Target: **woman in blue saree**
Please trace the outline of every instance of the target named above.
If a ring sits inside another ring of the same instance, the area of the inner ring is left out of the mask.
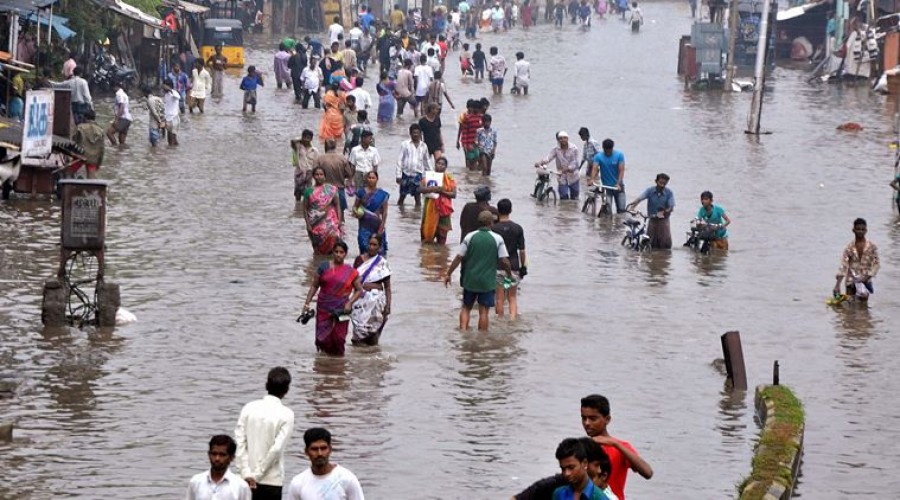
[[[370,238],[374,235],[379,235],[381,239],[380,255],[386,255],[388,248],[388,244],[385,231],[389,193],[377,187],[379,177],[377,171],[371,171],[365,175],[365,186],[358,189],[353,214],[359,220],[358,241],[360,254],[366,254]]]

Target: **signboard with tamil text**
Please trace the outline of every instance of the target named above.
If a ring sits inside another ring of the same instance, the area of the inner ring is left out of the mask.
[[[52,147],[53,116],[54,106],[54,94],[52,90],[27,91],[26,97],[21,154],[24,157],[42,157],[50,154]]]

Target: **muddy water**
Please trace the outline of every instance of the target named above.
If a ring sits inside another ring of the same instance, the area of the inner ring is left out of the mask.
[[[379,349],[349,349],[345,360],[316,356],[312,328],[294,323],[314,265],[302,218],[292,199],[287,140],[306,126],[317,130],[319,113],[298,110],[287,91],[264,88],[256,116],[241,115],[237,73],[228,78],[224,100],[208,104],[207,116],[186,118],[178,150],[148,151],[145,113],[138,109],[129,147],[110,151],[102,176],[113,181],[109,215],[108,277],[121,284],[124,304],[140,321],[111,333],[42,330],[39,315],[41,281],[53,272],[59,209],[44,202],[17,201],[0,204],[0,375],[19,384],[14,399],[0,400],[0,415],[18,422],[15,443],[0,445],[0,497],[169,498],[181,494],[190,475],[205,468],[208,435],[232,430],[242,403],[262,395],[266,369],[278,364],[289,367],[296,379],[285,401],[297,414],[286,467],[290,476],[305,468],[300,432],[311,425],[329,426],[336,438],[335,460],[357,472],[369,498],[486,498],[506,496],[556,469],[553,452],[560,438],[579,435],[578,398],[597,391],[613,400],[612,434],[630,440],[656,471],[650,482],[631,475],[629,498],[730,498],[749,464],[756,433],[750,395],[730,396],[711,361],[721,355],[718,336],[729,329],[741,330],[751,385],[770,381],[772,361],[781,360],[781,379],[796,389],[808,412],[805,462],[798,492],[809,498],[891,498],[900,486],[890,471],[899,461],[896,360],[900,229],[890,204],[890,106],[863,87],[807,86],[802,69],[776,69],[765,103],[762,126],[774,133],[757,140],[743,134],[750,96],[684,92],[674,73],[678,36],[690,31],[687,3],[646,4],[647,25],[636,37],[618,20],[598,21],[591,32],[546,27],[482,38],[508,56],[523,49],[533,64],[532,96],[498,96],[490,106],[501,141],[492,179],[461,171],[462,154],[451,151],[451,170],[459,176],[461,203],[483,182],[514,203],[514,218],[526,228],[531,273],[521,290],[521,321],[496,321],[489,336],[456,331],[457,287],[444,288],[438,277],[452,250],[418,243],[419,211],[392,209],[388,225],[395,290],[393,313]],[[629,199],[665,170],[678,203],[672,222],[676,245],[699,204],[699,192],[709,188],[734,219],[729,256],[699,257],[681,248],[641,257],[621,249],[618,221],[586,219],[573,204],[541,208],[528,197],[534,177],[529,165],[552,147],[555,130],[574,132],[585,124],[598,138],[613,137],[626,156]],[[858,215],[870,220],[870,237],[881,246],[882,268],[870,310],[833,311],[824,305],[851,222]],[[390,170],[410,118],[377,129],[377,144]],[[457,66],[449,64],[448,88],[457,105],[490,92],[487,86],[460,81]],[[248,60],[270,70],[271,44],[256,40]],[[865,125],[861,134],[839,134],[834,127],[849,119]],[[381,184],[397,196],[388,173]]]

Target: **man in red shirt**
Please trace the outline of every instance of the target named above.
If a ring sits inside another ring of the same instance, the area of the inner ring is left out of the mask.
[[[476,132],[482,125],[482,110],[479,102],[471,99],[467,103],[467,111],[460,116],[457,140],[457,149],[462,148],[465,154],[466,165],[468,170],[473,170],[481,165],[478,161],[479,153],[476,143]]]
[[[646,479],[650,479],[653,474],[651,466],[644,460],[640,456],[629,442],[615,438],[609,435],[607,427],[611,420],[609,400],[601,395],[592,394],[581,399],[581,414],[582,424],[588,436],[601,445],[603,449],[609,457],[612,467],[608,480],[609,486],[620,500],[626,500],[624,492],[628,469],[632,469]]]

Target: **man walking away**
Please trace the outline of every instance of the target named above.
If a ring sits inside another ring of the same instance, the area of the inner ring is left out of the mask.
[[[241,476],[246,480],[253,492],[253,500],[281,500],[284,475],[283,457],[285,448],[294,424],[294,412],[281,403],[283,398],[287,393],[291,382],[291,375],[285,367],[275,367],[269,371],[266,384],[267,395],[261,399],[248,403],[243,407],[235,429],[235,435],[237,443],[237,467]]]
[[[512,276],[506,247],[502,237],[491,230],[494,219],[494,214],[486,210],[478,214],[479,229],[468,234],[463,240],[444,278],[445,286],[449,286],[453,272],[464,261],[465,270],[461,274],[461,282],[463,289],[463,303],[459,313],[460,329],[464,331],[468,330],[472,308],[477,300],[479,312],[478,331],[488,331],[490,310],[495,304],[497,269],[502,269],[505,273],[506,278],[512,280]]]
[[[93,109],[87,109],[83,115],[84,121],[76,127],[73,137],[73,141],[84,149],[84,160],[78,160],[69,168],[74,172],[84,165],[88,179],[93,179],[103,160],[105,151],[105,146],[104,131],[95,121],[96,116]]]
[[[152,87],[144,83],[141,88],[143,94],[146,100],[146,105],[149,113],[148,126],[149,139],[151,146],[155,148],[158,144],[160,140],[162,131],[165,129],[165,106],[162,99],[153,93]]]
[[[510,220],[512,205],[510,199],[501,199],[496,206],[499,213],[499,221],[493,225],[492,230],[503,238],[509,257],[510,268],[521,280],[527,273],[524,230],[520,225]],[[501,317],[504,315],[504,299],[508,299],[509,307],[509,318],[514,321],[517,317],[517,288],[518,282],[514,280],[508,281],[500,274],[501,269],[498,268],[496,294],[496,314]]]
[[[248,484],[241,478],[228,469],[235,456],[236,450],[236,443],[229,435],[214,435],[209,442],[208,456],[210,463],[210,470],[194,475],[190,481],[185,499],[190,500],[251,500],[252,494]]]
[[[114,117],[107,130],[106,134],[113,146],[118,144],[125,145],[132,118],[129,107],[130,100],[121,83],[117,83],[114,104]]]
[[[165,127],[168,144],[170,146],[178,146],[177,136],[180,125],[180,95],[174,88],[174,83],[171,78],[166,80],[163,86],[164,90],[163,100],[164,102],[164,109]]]
[[[288,500],[364,500],[363,490],[356,476],[348,469],[338,464],[329,462],[332,451],[332,437],[329,431],[323,428],[311,428],[304,433],[305,453],[310,461],[310,467],[293,478],[290,484],[288,492]]]

